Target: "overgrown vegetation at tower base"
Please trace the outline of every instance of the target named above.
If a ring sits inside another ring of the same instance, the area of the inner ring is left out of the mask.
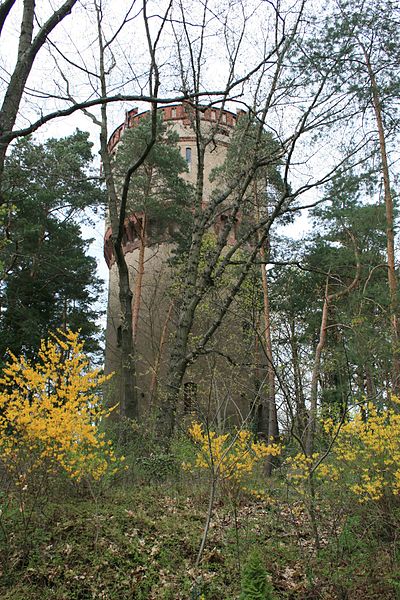
[[[208,600],[235,599],[240,597],[244,577],[238,565],[234,521],[230,507],[218,498],[208,543],[200,568],[194,567],[207,502],[204,481],[190,482],[177,479],[159,484],[113,486],[96,494],[96,501],[79,489],[64,489],[37,513],[32,522],[28,548],[22,548],[17,513],[8,517],[14,526],[6,544],[2,535],[1,552],[2,573],[0,591],[3,600],[42,600],[109,599],[175,599],[204,598]],[[273,594],[264,598],[300,599],[377,598],[392,600],[399,597],[398,549],[382,507],[353,505],[349,515],[329,514],[326,504],[319,512],[323,545],[320,551],[315,551],[308,519],[301,502],[285,495],[274,480],[273,503],[259,502],[251,496],[243,496],[238,511],[240,555],[243,560],[256,547]],[[335,498],[327,498],[325,502],[334,504]],[[247,595],[246,600],[263,597]]]
[[[139,599],[235,599],[246,600],[301,599],[395,599],[400,597],[399,496],[400,431],[399,399],[392,397],[390,405],[379,410],[362,401],[344,423],[325,418],[320,433],[319,448],[310,456],[298,452],[289,436],[271,444],[256,440],[250,431],[241,427],[221,434],[208,428],[207,424],[194,421],[172,439],[168,452],[157,443],[152,422],[139,425],[127,420],[125,434],[113,442],[111,425],[103,430],[101,401],[94,391],[104,379],[97,370],[91,371],[76,333],[60,333],[42,344],[36,363],[12,356],[0,378],[0,459],[2,486],[0,501],[0,597],[10,600]],[[267,479],[263,460],[279,455],[280,465]]]

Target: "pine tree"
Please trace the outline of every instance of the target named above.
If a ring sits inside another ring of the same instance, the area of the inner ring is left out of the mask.
[[[390,296],[390,319],[392,342],[392,390],[397,393],[400,389],[400,334],[398,284],[395,263],[395,241],[394,198],[391,183],[390,153],[393,137],[397,134],[399,121],[398,98],[400,87],[399,52],[399,7],[391,0],[383,0],[379,2],[372,0],[338,0],[332,11],[328,11],[306,54],[310,63],[310,68],[318,71],[333,62],[330,78],[332,83],[332,93],[340,96],[347,95],[350,110],[348,118],[356,116],[359,131],[363,132],[368,129],[367,124],[372,125],[373,134],[367,137],[368,147],[378,158],[385,205],[386,227],[387,276]]]
[[[184,245],[191,221],[191,186],[180,176],[189,168],[178,147],[179,135],[162,122],[162,114],[158,114],[157,140],[143,163],[131,178],[128,197],[127,214],[137,214],[136,234],[139,240],[139,249],[138,266],[134,284],[134,296],[132,310],[132,329],[133,341],[136,338],[141,301],[145,258],[145,247],[160,242],[173,242],[177,248]],[[128,167],[140,157],[150,140],[152,127],[151,116],[146,116],[132,128],[125,131],[115,157],[115,175],[122,177]]]
[[[87,133],[78,131],[73,135],[60,139],[49,139],[43,145],[26,138],[18,142],[6,162],[4,194],[7,201],[7,209],[2,214],[1,226],[6,242],[0,249],[0,260],[3,265],[0,293],[1,308],[0,321],[1,331],[0,354],[4,355],[7,348],[15,354],[33,355],[41,339],[47,336],[49,331],[61,328],[80,329],[90,351],[99,351],[97,336],[99,331],[97,323],[98,311],[93,307],[100,294],[102,282],[96,277],[96,260],[87,255],[90,240],[83,240],[77,219],[82,217],[84,210],[89,207],[98,206],[103,200],[103,192],[97,184],[88,177],[88,169],[92,160],[91,147]]]

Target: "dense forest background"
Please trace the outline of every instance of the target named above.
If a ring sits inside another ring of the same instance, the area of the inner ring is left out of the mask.
[[[3,0],[0,5],[1,78],[0,147],[0,508],[0,586],[4,598],[242,598],[400,598],[399,536],[400,448],[400,365],[397,214],[399,107],[399,6],[390,0],[268,1],[236,0],[226,3],[192,0],[112,2],[93,0],[37,3],[33,0]],[[85,233],[107,216],[109,253],[118,277],[119,328],[114,354],[115,376],[102,374],[105,335],[101,328],[103,287]],[[166,246],[167,284],[153,301],[161,314],[151,360],[145,370],[139,328],[145,305],[146,251],[151,247],[161,253]],[[159,116],[167,106],[184,106],[186,124],[196,139],[193,154],[184,154],[178,134]],[[134,214],[138,267],[134,273],[126,255],[126,225]],[[121,114],[135,106],[147,114],[138,124],[121,134]],[[226,139],[224,159],[208,174],[207,157],[218,151]],[[237,113],[234,127],[228,133],[226,111]],[[296,224],[305,231],[290,236]]]

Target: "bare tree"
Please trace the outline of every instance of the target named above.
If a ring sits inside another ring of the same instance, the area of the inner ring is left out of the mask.
[[[192,102],[192,127],[196,133],[197,145],[197,175],[194,223],[185,269],[184,282],[185,293],[179,306],[175,333],[169,361],[167,384],[167,400],[162,408],[162,426],[167,438],[174,428],[180,390],[186,370],[198,357],[213,351],[212,341],[266,241],[270,230],[277,217],[292,209],[293,202],[305,191],[329,181],[335,171],[350,158],[340,159],[322,175],[292,189],[290,185],[294,166],[299,159],[298,148],[304,153],[303,137],[311,143],[309,134],[325,130],[333,120],[341,119],[345,108],[337,95],[328,90],[326,85],[331,73],[332,65],[321,72],[308,89],[307,95],[287,117],[290,127],[282,128],[282,105],[287,106],[292,96],[306,89],[306,73],[288,69],[294,47],[301,44],[302,26],[305,8],[304,3],[300,2],[296,14],[290,18],[282,12],[271,8],[274,20],[269,47],[266,43],[263,66],[252,80],[252,86],[256,93],[247,106],[257,122],[258,132],[251,157],[237,163],[237,168],[224,188],[215,193],[204,204],[204,151],[212,143],[218,129],[205,129],[201,122],[202,106]],[[245,205],[247,192],[259,169],[282,161],[283,190],[270,212],[254,222],[231,246],[228,241]],[[182,79],[185,85],[196,93],[201,87],[206,41],[206,25],[209,4],[205,1],[194,41],[190,36],[190,25],[180,4],[181,33],[176,35],[178,45]],[[247,259],[242,261],[236,278],[215,313],[214,319],[206,331],[196,337],[197,343],[190,348],[189,340],[195,321],[196,311],[203,297],[235,261],[238,250],[244,247],[250,248]],[[220,231],[206,268],[200,268],[202,241],[217,215],[225,213],[224,227]],[[261,141],[264,128],[273,130],[278,144],[272,153],[263,153]],[[227,90],[237,67],[236,61],[245,37],[243,33],[240,37],[234,52],[230,51],[231,69],[228,75]],[[182,47],[188,52],[185,63]],[[244,17],[243,30],[248,25]],[[248,134],[244,131],[243,143]]]
[[[9,135],[13,130],[27,81],[37,56],[53,31],[71,12],[77,0],[68,0],[60,5],[37,31],[34,36],[36,21],[35,8],[36,0],[24,0],[16,63],[7,85],[0,112],[0,182],[3,174],[5,157],[9,142],[13,139]],[[3,27],[16,1],[6,0],[0,5],[0,36],[3,31]]]
[[[137,419],[139,415],[135,368],[135,349],[134,328],[135,318],[132,288],[133,287],[123,249],[123,238],[129,187],[132,176],[144,162],[155,142],[157,134],[157,100],[151,103],[151,136],[140,156],[129,166],[121,179],[115,176],[108,144],[108,126],[107,105],[102,103],[100,120],[91,115],[93,121],[100,126],[100,151],[108,197],[108,210],[112,233],[112,245],[118,271],[119,293],[119,300],[121,315],[119,330],[119,361],[120,367],[118,375],[119,383],[118,397],[119,401],[119,412],[122,417]],[[156,57],[157,47],[171,7],[171,2],[167,5],[154,39],[150,30],[146,0],[143,1],[142,14],[147,39],[150,64],[148,79],[149,96],[157,99],[160,84],[159,71]],[[115,32],[106,40],[104,36],[103,23],[103,0],[95,0],[94,4],[97,18],[99,57],[99,68],[98,77],[101,97],[107,97],[107,77],[109,73],[106,67],[107,51],[111,56],[112,65],[112,43],[115,39]],[[123,21],[123,25],[128,22],[129,10]]]

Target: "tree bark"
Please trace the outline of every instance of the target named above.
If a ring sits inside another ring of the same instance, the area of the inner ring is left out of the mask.
[[[300,367],[300,363],[298,351],[298,343],[295,326],[295,321],[293,317],[290,323],[290,343],[292,359],[295,392],[296,410],[296,417],[295,417],[297,428],[296,426],[297,432],[300,438],[303,439],[306,426],[306,407],[302,381]]]
[[[398,313],[398,285],[395,267],[394,217],[393,214],[393,201],[390,184],[390,178],[386,145],[386,139],[382,115],[382,109],[379,91],[374,71],[368,54],[363,44],[359,42],[363,51],[370,80],[373,105],[378,132],[383,181],[386,216],[386,234],[388,269],[388,282],[390,298],[390,313],[392,340],[392,390],[397,396],[400,391],[400,353]]]
[[[6,20],[16,0],[4,0],[0,6],[0,36]]]
[[[132,292],[130,286],[129,273],[122,246],[122,240],[124,221],[121,217],[121,212],[120,200],[117,194],[112,168],[111,158],[108,152],[107,108],[104,103],[101,107],[101,115],[100,152],[109,201],[109,213],[112,231],[113,248],[118,270],[119,286],[119,299],[121,315],[121,323],[119,331],[120,345],[119,344],[120,371],[118,375],[119,391],[119,416],[133,419],[138,419],[138,401],[137,397],[134,348],[132,330]],[[104,97],[107,93],[104,60],[104,47],[100,16],[97,12],[100,57],[99,63],[101,92]]]
[[[270,309],[269,305],[268,282],[266,268],[266,254],[265,249],[262,245],[260,249],[261,267],[261,271],[263,294],[263,309],[265,332],[264,330],[266,356],[267,360],[268,402],[268,442],[276,441],[279,435],[279,430],[275,391],[275,375],[273,359],[271,335]],[[273,462],[271,457],[267,464],[267,475],[270,476],[272,472]]]
[[[138,419],[139,412],[136,383],[135,360],[135,352],[133,336],[132,294],[128,269],[123,250],[123,237],[129,189],[132,175],[142,166],[155,143],[157,131],[157,101],[153,100],[151,107],[151,136],[139,158],[128,168],[123,179],[120,197],[117,193],[112,168],[111,159],[108,153],[107,116],[107,110],[105,101],[101,106],[101,153],[105,178],[109,197],[109,213],[111,224],[113,248],[119,275],[119,296],[121,315],[120,338],[120,415],[133,419]],[[159,89],[159,73],[155,55],[158,41],[171,7],[171,2],[168,6],[154,43],[151,38],[147,10],[147,3],[143,2],[143,18],[151,61],[149,76],[150,96],[157,98]],[[98,36],[100,55],[100,72],[101,98],[107,98],[106,73],[104,61],[105,57],[105,50],[109,47],[111,42],[104,42],[102,28],[102,17],[101,6],[96,5]]]
[[[119,288],[119,298],[121,321],[119,332],[120,345],[118,349],[119,353],[120,372],[118,373],[119,385],[119,416],[134,419],[138,418],[138,405],[136,385],[135,360],[134,346],[132,330],[132,300],[133,296],[130,286],[129,271],[118,234],[119,228],[119,219],[117,211],[118,199],[112,172],[112,168],[107,146],[107,127],[106,108],[102,106],[102,116],[101,149],[103,168],[109,200],[109,209],[114,253],[118,270]]]
[[[205,232],[205,227],[202,223],[201,212],[204,184],[204,145],[198,143],[196,195],[196,222],[194,228],[185,277],[185,286],[187,293],[184,297],[181,305],[169,363],[169,373],[167,381],[167,400],[161,411],[161,431],[166,440],[172,437],[175,426],[176,413],[180,391],[188,363],[187,357],[188,343],[196,309],[202,296],[197,292],[198,272],[203,236]]]
[[[328,321],[328,301],[329,303],[328,289],[329,283],[327,278],[326,284],[320,329],[319,340],[316,348],[312,373],[310,399],[310,406],[308,423],[307,428],[306,451],[307,455],[311,456],[313,450],[316,427],[318,400],[318,380],[320,373],[320,367],[322,352],[325,345],[326,337],[326,329]]]
[[[266,269],[267,259],[267,253],[264,244],[261,244],[259,251],[261,266],[260,264],[263,294],[264,337],[265,341],[265,351],[267,362],[267,375],[268,387],[267,391],[268,413],[268,442],[272,441],[276,441],[279,435],[279,429],[275,391],[275,376],[272,347],[271,334],[271,327],[268,283],[268,278]],[[257,181],[254,181],[254,192],[257,214],[257,225],[260,221],[260,209],[258,193]],[[270,476],[272,472],[273,461],[271,457],[267,464],[267,475]],[[261,232],[258,231],[257,239],[260,244],[261,241]],[[266,206],[267,214],[269,213],[267,200]],[[269,235],[265,243],[269,245]]]
[[[168,328],[169,323],[171,318],[172,312],[174,305],[174,299],[170,303],[165,321],[163,327],[160,338],[156,360],[153,368],[153,372],[150,387],[150,404],[154,404],[153,403],[156,397],[158,383],[158,379],[161,361],[162,355],[163,350],[167,336]]]

